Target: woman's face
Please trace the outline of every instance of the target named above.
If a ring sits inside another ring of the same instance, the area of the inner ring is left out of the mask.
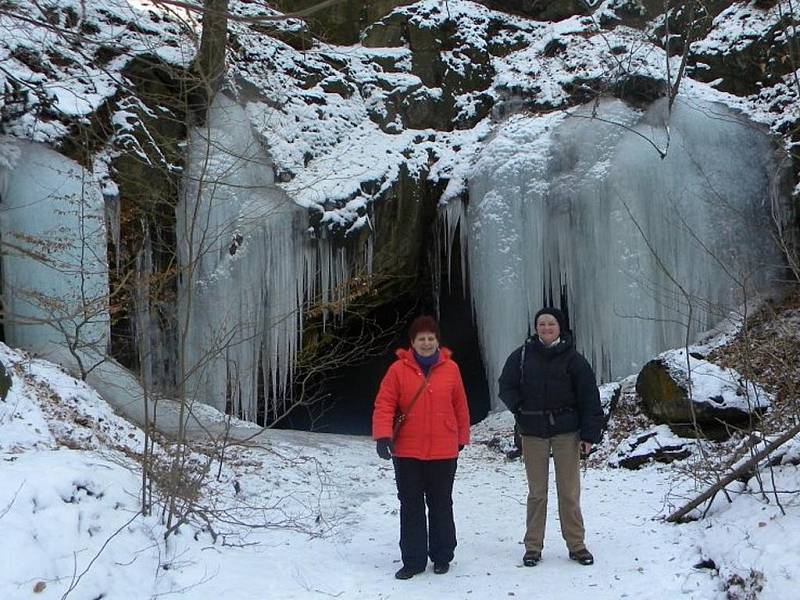
[[[438,341],[435,333],[431,332],[419,332],[412,341],[412,346],[419,356],[428,357],[433,355],[438,350]]]
[[[560,336],[560,327],[554,315],[544,314],[539,316],[536,323],[536,333],[544,345],[550,345]]]

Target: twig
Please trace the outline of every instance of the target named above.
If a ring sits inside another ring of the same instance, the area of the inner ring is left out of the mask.
[[[121,526],[109,537],[105,541],[99,550],[91,560],[86,567],[77,577],[73,575],[73,578],[67,591],[62,595],[61,600],[66,600],[69,595],[78,585],[83,576],[89,571],[95,562],[100,556],[111,541],[141,515],[141,511],[137,511],[128,521]]]

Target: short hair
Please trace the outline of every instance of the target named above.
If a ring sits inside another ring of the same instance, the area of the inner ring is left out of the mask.
[[[409,338],[412,342],[417,336],[417,335],[423,332],[430,332],[436,335],[437,340],[440,340],[440,332],[439,327],[435,319],[430,316],[424,315],[416,318],[411,324],[409,328]]]

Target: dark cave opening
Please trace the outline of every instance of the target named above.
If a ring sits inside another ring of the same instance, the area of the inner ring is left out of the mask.
[[[398,333],[389,343],[386,351],[359,364],[345,367],[334,377],[325,382],[326,398],[309,407],[299,405],[274,426],[278,428],[342,434],[370,435],[373,402],[383,376],[395,357],[395,349],[409,346],[407,330],[411,320],[419,314],[436,314],[436,293],[430,284],[432,279],[427,263],[418,281],[424,282],[425,289],[419,289],[392,304],[381,307],[373,317],[380,326],[389,327],[398,322],[402,324]],[[490,408],[490,394],[479,346],[468,289],[463,289],[459,263],[460,249],[455,247],[452,254],[455,258],[450,279],[452,284],[448,289],[447,276],[443,276],[442,289],[438,295],[439,321],[442,335],[441,344],[453,352],[453,358],[459,365],[467,394],[472,424],[477,423],[485,418]]]

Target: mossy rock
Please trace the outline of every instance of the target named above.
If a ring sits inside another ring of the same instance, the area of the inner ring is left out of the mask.
[[[718,430],[728,425],[739,427],[748,425],[754,415],[741,409],[723,405],[725,399],[705,398],[690,399],[687,389],[686,372],[673,370],[664,360],[657,358],[647,363],[639,373],[636,383],[636,391],[641,400],[644,412],[657,423],[669,425],[675,432],[684,435],[690,434],[695,422],[704,435],[716,438],[725,437]]]
[[[437,202],[441,190],[427,182],[427,172],[411,174],[402,166],[400,176],[389,192],[375,204],[375,220],[373,269],[385,282],[379,293],[388,303],[392,303],[397,295],[416,289],[416,281],[421,271],[426,235],[431,235],[431,225],[435,222]]]
[[[137,107],[128,109],[139,120],[127,140],[136,140],[136,145],[146,156],[130,151],[120,152],[111,162],[111,172],[119,190],[120,223],[118,244],[108,244],[108,262],[118,267],[109,271],[111,293],[117,299],[116,310],[112,313],[111,336],[112,355],[128,368],[138,368],[139,359],[133,333],[134,279],[128,275],[137,271],[137,257],[146,237],[150,238],[154,268],[153,280],[159,282],[158,290],[153,292],[151,303],[159,313],[159,321],[165,336],[175,326],[174,308],[177,285],[173,272],[176,246],[175,210],[182,183],[182,175],[174,167],[183,165],[187,117],[182,92],[185,82],[180,79],[184,74],[154,56],[141,56],[130,61],[122,73],[131,83],[137,96],[148,109]],[[198,95],[193,101],[202,102]]]
[[[485,91],[491,87],[495,74],[491,55],[485,50],[464,46],[458,51],[469,59],[462,62],[461,69],[446,69],[441,86],[454,95],[461,95],[468,92],[479,91]]]
[[[620,24],[635,27],[642,27],[647,23],[648,19],[654,18],[650,10],[648,10],[647,3],[640,0],[625,0],[616,3],[613,8],[614,16],[613,22],[606,21],[607,17],[604,15],[600,15],[599,22],[602,27],[607,28],[612,25]],[[663,10],[663,1],[661,5]]]
[[[706,2],[698,3],[693,0],[684,0],[672,6],[669,15],[668,23],[670,35],[667,50],[672,55],[679,55],[683,53],[687,35],[691,30],[691,39],[696,40],[703,39],[709,32],[713,25],[714,18],[734,3],[733,0],[710,0]],[[664,6],[662,0],[642,0],[647,12],[646,19],[651,22],[664,12]],[[666,28],[663,18],[662,23],[652,33],[651,40],[663,47],[666,36]]]
[[[370,61],[378,65],[383,69],[384,73],[407,73],[408,71],[406,63],[407,56],[395,54],[380,54],[376,53],[370,56]]]
[[[473,128],[482,120],[490,114],[494,106],[494,98],[490,93],[483,92],[472,95],[473,104],[471,112],[466,112],[462,110],[462,112],[454,115],[453,120],[453,128],[457,130],[464,130]]]
[[[529,46],[529,39],[520,27],[503,19],[498,19],[492,18],[487,26],[487,33],[486,48],[489,53],[494,56],[503,57]]]

